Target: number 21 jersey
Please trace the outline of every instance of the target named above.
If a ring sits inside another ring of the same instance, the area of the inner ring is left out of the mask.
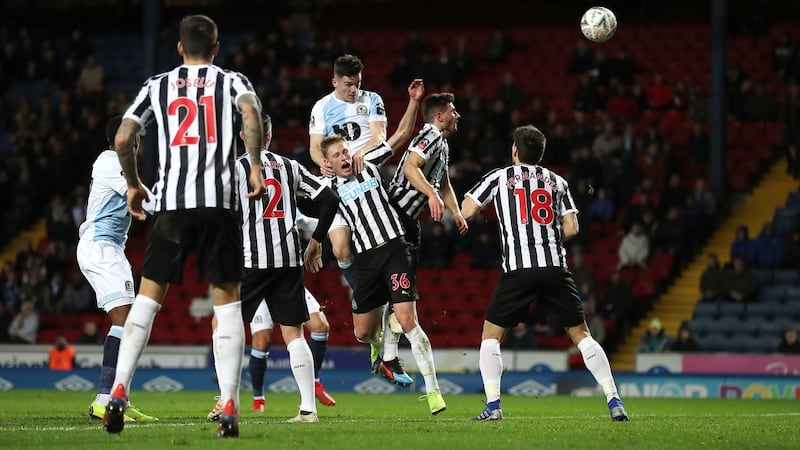
[[[492,201],[499,221],[500,242],[503,259],[503,271],[508,272],[525,268],[548,267],[554,266],[567,267],[565,250],[562,243],[562,217],[577,210],[565,179],[542,166],[521,164],[493,170],[481,178],[478,183],[467,192],[467,196],[483,207]]]
[[[242,74],[209,65],[182,65],[168,72],[153,76],[145,82],[134,101],[123,117],[134,120],[144,127],[153,119],[157,122],[158,133],[156,137],[159,154],[159,165],[157,181],[153,189],[155,212],[210,207],[237,209],[234,162],[235,156],[235,138],[234,115],[239,113],[236,103],[242,95],[255,93],[249,80]]]

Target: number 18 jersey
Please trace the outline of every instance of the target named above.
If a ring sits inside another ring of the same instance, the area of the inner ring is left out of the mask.
[[[498,218],[503,262],[503,271],[508,272],[526,268],[549,267],[554,266],[567,267],[565,250],[561,239],[562,233],[562,217],[577,210],[565,179],[542,166],[521,164],[493,170],[481,178],[478,183],[467,192],[467,196],[483,207],[492,201]]]
[[[153,76],[145,82],[134,101],[123,117],[134,120],[144,128],[154,118],[159,129],[156,137],[159,154],[159,165],[157,181],[153,189],[155,200],[155,211],[169,211],[208,207],[237,208],[234,167],[236,130],[233,117],[238,111],[237,102],[242,95],[255,93],[248,79],[242,74],[209,65],[182,65],[168,72]]]

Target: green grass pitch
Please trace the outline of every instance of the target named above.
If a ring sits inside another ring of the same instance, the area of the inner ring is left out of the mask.
[[[800,448],[800,402],[788,400],[694,399],[624,399],[632,421],[617,424],[610,420],[603,398],[549,397],[503,397],[504,420],[497,422],[472,422],[468,419],[481,411],[483,396],[472,394],[446,396],[447,411],[435,417],[429,414],[426,402],[421,402],[412,394],[371,395],[336,393],[337,407],[319,407],[320,424],[285,424],[285,420],[296,414],[299,395],[267,393],[267,411],[263,414],[249,413],[250,395],[242,394],[241,436],[237,439],[216,438],[216,424],[205,423],[205,415],[213,405],[213,393],[192,391],[163,393],[133,392],[134,403],[141,411],[162,418],[156,423],[128,424],[120,435],[107,435],[98,421],[91,421],[86,414],[93,393],[34,390],[0,391],[0,449],[148,449],[322,449],[326,450],[390,448],[411,450],[428,449],[616,449],[701,448],[705,449]]]

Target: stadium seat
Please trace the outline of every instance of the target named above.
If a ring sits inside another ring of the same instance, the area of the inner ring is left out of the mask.
[[[773,271],[773,283],[776,285],[792,285],[797,283],[798,279],[798,271],[789,269],[778,269]]]
[[[785,298],[786,290],[785,286],[779,286],[773,285],[771,286],[765,286],[761,288],[760,293],[760,298],[762,302],[774,303],[778,303],[783,302]]]
[[[735,302],[724,302],[719,304],[719,314],[720,318],[731,318],[740,319],[744,317],[745,309],[745,303]]]
[[[754,269],[753,272],[758,281],[761,286],[771,285],[773,278],[773,271],[770,269]]]
[[[776,336],[760,336],[743,342],[745,351],[749,353],[771,353],[775,352],[780,341]]]
[[[786,301],[791,303],[800,304],[800,286],[787,286],[785,292],[785,297]]]
[[[771,303],[749,303],[746,308],[745,316],[748,321],[755,320],[772,319],[773,315],[772,306],[774,305]]]
[[[715,318],[719,316],[719,304],[716,302],[701,302],[696,304],[693,314],[693,318]]]

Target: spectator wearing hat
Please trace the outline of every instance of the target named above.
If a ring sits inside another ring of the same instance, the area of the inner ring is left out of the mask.
[[[644,353],[661,353],[666,351],[669,347],[669,340],[665,334],[661,321],[657,318],[653,318],[650,323],[647,330],[642,338],[639,348],[639,352]]]

